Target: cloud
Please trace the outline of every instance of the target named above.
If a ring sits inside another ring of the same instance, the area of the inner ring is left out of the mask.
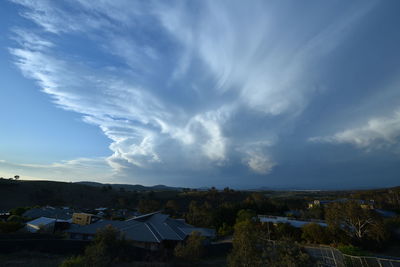
[[[267,174],[271,172],[273,167],[277,165],[277,163],[275,162],[269,157],[259,152],[248,152],[248,157],[244,159],[244,162],[248,165],[250,169],[257,173],[262,174]]]
[[[83,121],[98,126],[110,140],[111,155],[105,160],[115,171],[128,177],[135,176],[143,170],[152,170],[154,176],[164,175],[166,169],[176,173],[189,170],[196,173],[211,169],[219,171],[236,163],[246,165],[252,172],[268,175],[276,164],[271,152],[266,151],[264,143],[269,143],[269,147],[277,144],[279,135],[295,117],[300,115],[313,98],[318,75],[314,70],[318,69],[326,57],[341,44],[354,25],[366,15],[373,5],[367,4],[342,12],[341,19],[323,19],[320,24],[308,17],[304,16],[304,30],[299,30],[296,21],[289,23],[279,7],[264,1],[255,1],[250,4],[239,1],[161,2],[133,1],[52,1],[12,0],[23,8],[22,15],[40,26],[34,31],[18,28],[13,31],[17,45],[9,49],[16,63],[25,76],[35,80],[46,94],[50,94],[58,107],[82,114]],[[329,13],[330,9],[318,5],[319,13]],[[293,7],[286,10],[288,16],[298,11]],[[87,46],[91,53],[82,52]],[[77,44],[78,48],[70,47],[71,43]],[[254,140],[259,140],[258,146],[254,146]]]
[[[371,118],[366,124],[355,128],[347,129],[330,136],[316,137],[309,138],[309,141],[314,142],[340,144],[347,143],[363,149],[374,149],[386,147],[395,147],[399,145],[400,131],[400,111],[396,111],[392,116]]]
[[[41,180],[46,179],[66,181],[74,181],[93,180],[105,182],[111,182],[110,177],[112,177],[113,173],[108,166],[105,158],[77,158],[79,159],[66,160],[49,164],[37,164],[17,163],[5,161],[0,161],[0,166],[2,170],[2,176],[9,176],[11,177],[16,174],[20,175],[24,179],[37,179]]]

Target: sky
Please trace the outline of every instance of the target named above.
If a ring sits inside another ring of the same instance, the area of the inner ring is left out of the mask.
[[[190,187],[211,186],[241,188],[329,189],[386,187],[399,185],[400,175],[400,4],[398,0],[310,1],[273,0],[269,1],[213,0],[173,1],[91,0],[7,0],[0,3],[0,176],[63,181],[90,181],[151,185],[160,184]]]

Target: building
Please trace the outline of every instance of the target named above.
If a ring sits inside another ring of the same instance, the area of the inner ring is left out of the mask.
[[[287,223],[297,228],[300,228],[305,225],[311,223],[315,223],[321,226],[326,227],[327,227],[327,225],[325,221],[317,220],[313,220],[309,221],[299,220],[293,219],[289,217],[274,216],[266,215],[258,215],[258,219],[259,219],[261,223],[269,222],[274,224],[283,223]]]
[[[359,203],[361,208],[366,209],[374,209],[374,201],[372,200],[368,201],[356,199],[350,199],[342,198],[344,199],[326,200],[313,200],[313,201],[308,203],[308,208],[310,209],[312,208],[319,207],[332,203],[343,203],[349,201],[355,201]]]
[[[72,218],[72,223],[80,225],[88,225],[93,223],[99,220],[100,219],[96,216],[92,214],[86,213],[73,213]]]
[[[22,215],[24,217],[34,219],[42,217],[52,218],[55,219],[68,220],[72,218],[73,210],[69,208],[65,207],[66,208],[57,208],[49,206],[45,206],[47,207],[34,208],[27,211]]]
[[[35,233],[39,231],[43,233],[53,233],[56,231],[61,231],[69,228],[70,222],[70,220],[65,220],[50,218],[45,217],[41,217],[34,220],[30,221],[26,223],[25,228],[28,232]]]
[[[215,230],[211,229],[194,227],[186,223],[182,220],[170,218],[169,215],[163,214],[156,212],[136,217],[125,221],[100,220],[94,223],[84,226],[74,225],[67,231],[69,234],[71,239],[91,240],[99,229],[103,228],[109,225],[117,229],[124,235],[126,239],[132,241],[136,246],[151,250],[157,250],[163,248],[172,248],[178,243],[186,239],[191,233],[196,231],[209,240],[215,237]]]

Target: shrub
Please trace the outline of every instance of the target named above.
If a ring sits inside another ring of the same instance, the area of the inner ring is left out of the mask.
[[[175,247],[174,252],[175,257],[176,257],[185,261],[194,262],[199,261],[203,255],[204,253],[204,248],[203,243],[204,237],[201,236],[199,232],[193,232],[188,238],[184,244],[180,243]]]
[[[340,251],[345,254],[355,256],[368,256],[368,253],[367,253],[359,248],[351,245],[347,245],[343,246],[340,246],[338,247],[339,251]]]
[[[85,260],[83,256],[73,256],[63,261],[60,265],[60,267],[84,267],[85,265]]]
[[[0,233],[12,233],[17,231],[24,226],[22,223],[16,222],[0,222]]]
[[[302,228],[302,238],[306,241],[311,243],[324,244],[328,243],[329,239],[328,234],[326,228],[322,226],[315,223],[311,223],[304,225]]]

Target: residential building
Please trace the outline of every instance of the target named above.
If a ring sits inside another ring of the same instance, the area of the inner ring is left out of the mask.
[[[86,213],[73,213],[72,218],[72,223],[80,225],[87,225],[91,224],[95,222],[100,219],[98,217],[92,214]]]
[[[196,231],[209,240],[215,237],[215,230],[206,228],[200,228],[194,227],[188,224],[183,220],[178,219],[174,219],[165,214],[158,212],[156,212],[136,217],[125,221],[100,220],[91,224],[83,226],[74,225],[67,231],[72,239],[91,240],[99,229],[103,228],[109,225],[117,229],[124,235],[126,239],[132,241],[136,246],[152,250],[157,250],[166,247],[172,248],[178,243],[186,239],[191,233]]]

